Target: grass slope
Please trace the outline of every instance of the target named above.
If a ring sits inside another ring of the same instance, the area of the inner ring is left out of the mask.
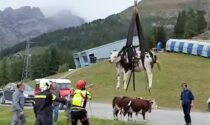
[[[3,125],[10,125],[11,123],[12,117],[12,113],[10,108],[9,107],[1,106],[0,107],[0,124]],[[110,120],[106,120],[91,118],[90,120],[90,124],[93,125],[137,125],[137,123],[131,123],[116,121]],[[26,120],[26,125],[34,125],[34,120],[35,120],[34,116],[34,112],[33,114],[32,109],[27,109],[23,112],[25,112]],[[58,116],[60,117],[58,121],[58,122],[53,125],[67,125],[67,120],[64,114],[63,113],[59,113],[62,114]],[[139,124],[138,122],[138,125],[142,125],[144,124]]]
[[[67,77],[74,83],[80,79],[86,80],[88,84],[93,83],[95,88],[93,92],[93,101],[100,102],[111,103],[112,98],[115,96],[121,96],[125,95],[133,97],[143,97],[149,99],[155,99],[160,107],[175,108],[179,108],[179,102],[181,87],[181,83],[185,82],[189,82],[189,87],[194,94],[195,98],[195,108],[202,111],[207,110],[206,101],[209,96],[210,98],[210,59],[189,55],[173,53],[162,53],[158,55],[161,65],[161,69],[159,72],[156,65],[154,68],[154,75],[152,92],[151,96],[145,89],[145,81],[143,73],[136,73],[136,89],[135,93],[132,89],[132,82],[128,91],[129,92],[125,92],[122,88],[122,83],[120,89],[118,90],[115,89],[116,83],[116,74],[115,65],[111,64],[107,62],[102,62],[83,69],[76,72]]]

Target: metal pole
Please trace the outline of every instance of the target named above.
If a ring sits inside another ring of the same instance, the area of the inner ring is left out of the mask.
[[[89,105],[90,113],[91,118],[93,115],[92,109],[90,101],[88,101]]]
[[[31,77],[31,58],[30,43],[31,43],[30,40],[27,40],[26,43],[26,47],[23,58],[23,63],[22,76],[21,80],[24,80],[32,78]]]

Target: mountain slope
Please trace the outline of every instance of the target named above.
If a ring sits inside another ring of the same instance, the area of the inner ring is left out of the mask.
[[[121,39],[125,38],[127,35],[128,28],[133,9],[134,8],[130,7],[119,14],[117,14],[110,16],[105,19],[97,20],[90,23],[87,23],[79,27],[75,27],[44,34],[31,40],[35,43],[33,46],[49,46],[51,43],[59,47],[64,47],[69,49],[73,52],[90,48],[94,47]],[[179,0],[175,1],[161,0],[148,0],[141,2],[138,6],[141,17],[141,21],[146,38],[150,38],[153,31],[153,26],[161,25],[165,26],[167,33],[167,37],[172,36],[173,27],[176,22],[177,15],[180,10],[188,7],[189,3],[192,3],[193,0]],[[25,47],[24,42],[6,50],[1,53],[2,56],[12,54],[24,49]]]
[[[0,50],[5,48],[10,47],[20,42],[29,38],[35,37],[47,32],[54,31],[58,29],[60,29],[72,26],[76,26],[80,25],[84,23],[84,20],[72,14],[70,14],[60,15],[64,13],[62,11],[59,16],[55,14],[54,18],[46,18],[38,7],[34,7],[27,6],[17,9],[7,8],[3,11],[0,11]],[[59,22],[59,20],[65,20],[69,21],[65,23],[63,22]],[[71,20],[68,19],[71,18]]]
[[[85,23],[85,20],[84,19],[77,16],[71,13],[71,11],[67,10],[63,10],[54,15],[48,18],[51,20],[55,23],[61,28],[72,27],[76,26],[80,26],[80,25]]]

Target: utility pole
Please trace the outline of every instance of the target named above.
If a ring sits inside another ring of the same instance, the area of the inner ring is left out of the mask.
[[[26,80],[31,78],[31,55],[32,57],[30,47],[30,43],[33,43],[29,40],[27,40],[26,43],[26,47],[23,57],[23,63],[22,76],[21,80]]]

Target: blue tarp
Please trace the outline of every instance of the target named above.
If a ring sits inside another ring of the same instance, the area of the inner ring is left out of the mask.
[[[171,42],[170,49],[172,51],[174,51],[175,46],[176,42],[172,41],[174,42]]]
[[[183,52],[184,44],[184,42],[181,42],[179,45],[179,52]]]
[[[187,53],[190,53],[191,55],[193,47],[193,43],[189,43],[187,47]]]
[[[158,42],[156,46],[157,50],[157,51],[161,51],[163,46],[162,47],[162,42]]]
[[[208,46],[207,55],[209,58],[210,56],[210,46]]]
[[[203,52],[204,45],[198,45],[197,51],[197,55],[202,55],[202,50]]]

